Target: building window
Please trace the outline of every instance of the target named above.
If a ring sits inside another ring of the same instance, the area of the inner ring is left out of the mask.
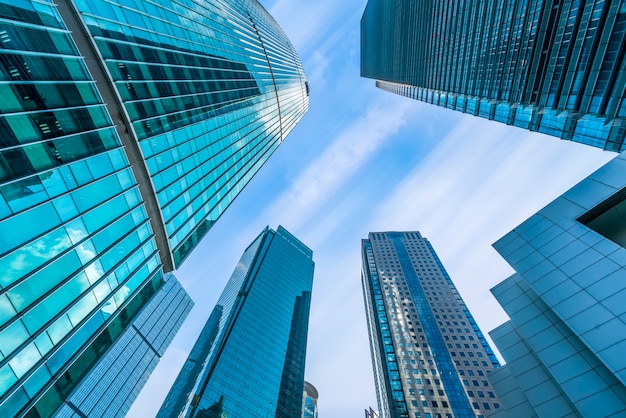
[[[590,210],[577,219],[578,221],[610,240],[626,248],[626,188],[624,188]]]

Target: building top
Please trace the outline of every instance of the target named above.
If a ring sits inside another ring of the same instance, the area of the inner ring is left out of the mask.
[[[282,227],[274,231],[267,226],[244,252],[181,371],[159,411],[158,417],[201,417],[208,413],[227,413],[236,416],[275,416],[279,418],[290,418],[300,415],[302,409],[307,331],[314,265],[312,261],[312,251]],[[240,378],[244,372],[246,379]]]
[[[304,383],[304,392],[305,392],[312,398],[318,399],[319,396],[318,393],[317,389],[310,383],[306,381]]]
[[[124,145],[147,207],[165,271],[178,267],[308,110],[308,86],[302,65],[294,48],[278,24],[256,0],[231,1],[207,0],[200,6],[192,0],[165,0],[158,3],[95,0],[75,3],[82,21],[74,17],[75,30],[88,33],[78,45],[98,83]]]

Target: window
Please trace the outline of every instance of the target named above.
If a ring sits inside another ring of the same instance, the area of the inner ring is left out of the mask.
[[[623,247],[626,247],[626,210],[626,188],[624,188],[586,213],[581,216],[577,220],[591,229]]]

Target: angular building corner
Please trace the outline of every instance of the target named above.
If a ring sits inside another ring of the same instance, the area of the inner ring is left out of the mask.
[[[377,87],[404,96],[476,116],[617,152],[626,150],[626,61],[624,47],[626,43],[626,1],[590,1],[586,2],[549,0],[468,2],[420,0],[369,0],[361,21],[361,76],[377,80]]]
[[[501,366],[431,245],[419,232],[374,232],[362,241],[362,279],[379,417],[384,418],[445,417],[481,418],[499,409],[500,404],[486,375]]]
[[[494,417],[522,416],[623,417],[626,412],[626,271],[626,154],[622,153],[527,220],[494,244],[496,249],[517,272],[491,290],[511,320],[492,331],[491,335],[507,363],[489,377],[504,406]]]
[[[285,418],[299,417],[302,413],[306,346],[314,266],[311,250],[280,226],[276,231],[266,228],[244,252],[176,380],[162,405],[156,417],[262,417],[267,416]]]
[[[68,405],[83,379],[99,384],[90,371],[98,363],[106,364],[106,351],[134,331],[145,337],[135,322],[152,299],[169,293],[164,274],[177,268],[308,110],[308,86],[299,58],[283,31],[256,0],[177,0],[125,2],[121,0],[8,2],[0,1],[0,272],[0,416],[50,417],[62,404]],[[133,369],[135,358],[130,356],[128,367]],[[162,324],[172,330],[180,324]]]

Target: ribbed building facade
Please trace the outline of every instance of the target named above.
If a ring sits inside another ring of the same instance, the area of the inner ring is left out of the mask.
[[[280,27],[255,0],[153,1],[44,1],[0,3],[0,243],[0,416],[48,417],[65,401],[81,380],[130,325],[148,301],[164,286],[163,274],[178,266],[305,113],[308,106],[308,88],[298,57]]]
[[[496,249],[517,272],[491,290],[511,319],[490,334],[508,364],[489,375],[503,407],[492,417],[626,417],[626,293],[626,155],[623,153],[551,203],[494,244]]]
[[[302,410],[307,334],[314,266],[311,250],[280,226],[276,231],[266,228],[245,251],[178,376],[159,411],[158,417],[226,417],[233,418],[262,417],[292,418],[302,416]]]
[[[376,85],[382,89],[418,100],[492,120],[613,151],[625,150],[626,131],[626,1],[525,0],[489,1],[369,0],[361,21],[361,76],[377,80]]]
[[[499,363],[431,245],[419,232],[375,232],[362,242],[362,280],[379,415],[383,418],[469,418],[484,417],[501,406],[486,375],[499,367]]]
[[[149,302],[131,324],[88,374],[54,414],[54,418],[81,418],[85,417],[96,418],[124,417],[146,382],[193,306],[191,299],[173,275],[169,273],[164,276],[166,283]]]

